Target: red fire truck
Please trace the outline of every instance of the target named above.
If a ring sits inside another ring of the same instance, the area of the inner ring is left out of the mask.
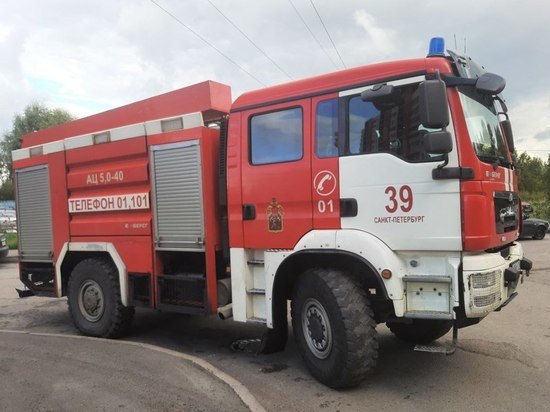
[[[517,295],[516,288],[531,267],[517,240],[521,223],[511,128],[501,94],[505,79],[487,72],[468,57],[445,51],[441,39],[433,40],[427,58],[373,64],[249,92],[232,101],[229,86],[208,81],[25,136],[20,150],[13,151],[19,231],[20,279],[32,294],[67,298],[74,325],[85,335],[116,338],[127,331],[136,306],[191,314],[215,314],[241,322],[257,322],[266,326],[262,352],[283,350],[287,337],[287,305],[290,300],[292,325],[298,349],[313,377],[334,388],[356,385],[374,368],[377,356],[376,324],[385,323],[398,338],[417,343],[429,343],[453,329],[453,343],[459,328],[475,324],[491,312],[503,308]]]

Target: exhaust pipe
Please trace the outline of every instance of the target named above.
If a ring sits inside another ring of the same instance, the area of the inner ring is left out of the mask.
[[[217,312],[218,315],[221,320],[225,320],[230,318],[233,316],[232,311],[232,303],[230,303],[222,307],[218,307]]]

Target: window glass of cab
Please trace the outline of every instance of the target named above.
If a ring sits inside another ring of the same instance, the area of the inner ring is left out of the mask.
[[[250,118],[250,160],[253,165],[258,165],[294,161],[301,159],[303,155],[303,133],[302,108],[291,108],[289,109],[255,115]]]
[[[395,101],[387,102],[380,106],[362,100],[360,95],[349,97],[347,107],[348,137],[348,150],[350,154],[381,153],[389,153],[410,162],[442,161],[443,156],[428,154],[424,148],[424,135],[431,130],[424,127],[420,122],[418,94],[418,84],[398,86]]]
[[[321,158],[337,157],[339,153],[338,146],[338,101],[336,98],[319,102],[316,109],[315,140],[315,147],[316,155]]]

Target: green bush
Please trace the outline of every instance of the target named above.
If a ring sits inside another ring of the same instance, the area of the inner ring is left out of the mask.
[[[531,203],[533,207],[533,212],[530,217],[537,218],[538,218],[550,221],[550,206],[549,202],[545,199],[537,200],[539,199],[535,200]]]
[[[18,249],[18,242],[17,233],[6,233],[6,237],[9,249]]]

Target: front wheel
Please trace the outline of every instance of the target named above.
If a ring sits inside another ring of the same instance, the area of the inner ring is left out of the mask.
[[[333,388],[344,388],[358,385],[375,367],[378,351],[378,347],[374,316],[368,300],[362,287],[344,273],[336,270],[316,269],[307,271],[300,276],[294,289],[291,310],[294,335],[298,349],[310,373],[323,384]]]
[[[70,314],[76,327],[84,334],[90,336],[109,338],[119,337],[127,331],[134,314],[134,308],[122,306],[117,270],[107,260],[99,258],[89,258],[78,263],[74,268],[69,279],[68,288],[68,301]]]
[[[544,226],[541,226],[537,227],[533,236],[533,239],[536,240],[541,240],[545,238],[546,233],[546,229]]]

